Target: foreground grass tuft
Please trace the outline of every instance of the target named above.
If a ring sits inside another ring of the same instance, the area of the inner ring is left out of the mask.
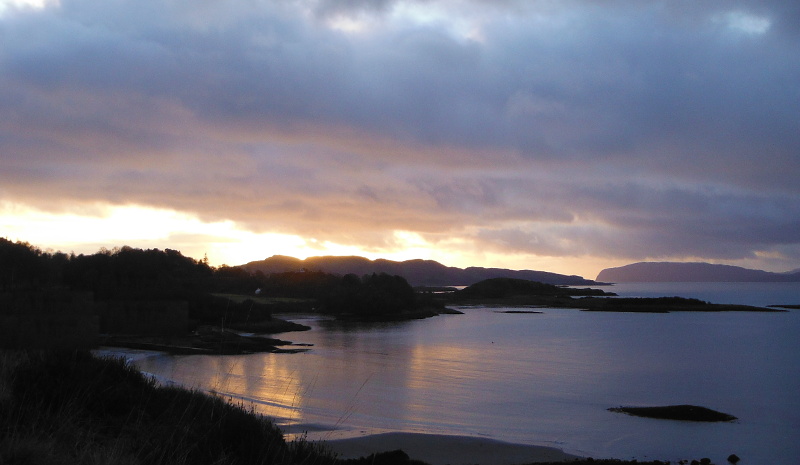
[[[17,351],[3,353],[0,359],[0,464],[22,463],[31,465],[69,463],[92,464],[304,464],[325,465],[335,462],[335,457],[306,442],[285,443],[281,433],[267,418],[203,393],[174,387],[160,387],[133,367],[118,359],[97,359],[87,352],[39,352]]]

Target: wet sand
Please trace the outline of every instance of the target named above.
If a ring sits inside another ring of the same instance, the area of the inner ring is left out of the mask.
[[[364,457],[374,453],[401,449],[413,459],[424,461],[432,465],[517,465],[535,462],[558,461],[570,461],[578,457],[566,453],[556,448],[515,444],[483,438],[409,433],[386,433],[347,439],[324,441],[328,448],[343,459]]]

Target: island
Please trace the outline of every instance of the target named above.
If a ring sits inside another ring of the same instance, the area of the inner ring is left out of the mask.
[[[510,278],[494,278],[482,281],[459,291],[443,294],[441,298],[451,305],[458,305],[531,306],[558,308],[571,308],[587,311],[655,313],[684,312],[727,312],[736,311],[759,312],[785,312],[785,309],[729,304],[715,304],[695,299],[678,297],[636,298],[622,298],[613,293],[597,289],[567,287]]]
[[[706,422],[728,422],[738,420],[735,416],[713,410],[705,407],[690,405],[671,405],[669,406],[641,407],[622,407],[609,408],[608,410],[612,412],[624,413],[630,415],[649,418],[687,421]]]
[[[619,267],[603,269],[596,278],[599,281],[619,283],[626,282],[800,282],[800,270],[795,270],[784,273],[778,273],[752,269],[729,265],[704,263],[700,262],[640,262]]]

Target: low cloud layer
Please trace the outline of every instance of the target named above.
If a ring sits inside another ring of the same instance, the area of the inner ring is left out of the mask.
[[[190,213],[206,221],[232,220],[251,231],[284,233],[368,248],[390,247],[396,230],[415,232],[433,245],[455,240],[496,253],[618,260],[691,259],[750,263],[772,269],[800,268],[800,9],[795,1],[648,2],[424,0],[410,1],[247,1],[234,3],[142,0],[63,0],[40,8],[6,5],[0,20],[0,199],[53,211],[70,211],[95,202],[144,205]]]

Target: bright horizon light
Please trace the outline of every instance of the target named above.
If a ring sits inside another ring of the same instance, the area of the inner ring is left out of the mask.
[[[201,260],[206,255],[212,265],[238,265],[276,254],[295,256],[305,258],[325,248],[316,245],[312,246],[303,238],[294,235],[270,233],[259,234],[240,230],[233,221],[204,222],[194,216],[170,210],[132,205],[119,206],[91,205],[84,214],[47,212],[17,204],[5,203],[0,206],[0,228],[8,240],[28,242],[37,247],[59,251],[92,254],[103,248],[126,246],[141,248],[170,248],[179,250],[186,256]]]
[[[276,255],[285,255],[301,259],[323,255],[357,255],[372,259],[383,258],[397,260],[425,258],[430,254],[429,245],[418,234],[400,231],[395,234],[396,250],[364,250],[355,246],[304,238],[296,235],[273,233],[256,233],[239,229],[234,221],[205,222],[191,215],[170,210],[131,205],[120,206],[94,205],[87,207],[84,214],[48,212],[22,205],[5,202],[0,205],[0,229],[7,240],[27,242],[45,250],[91,254],[101,249],[125,246],[140,248],[170,248],[180,250],[184,255],[197,259],[207,256],[211,265],[238,265]]]
[[[463,239],[454,239],[432,244],[416,232],[395,230],[386,248],[367,248],[273,232],[258,233],[241,229],[234,221],[205,222],[195,216],[171,210],[134,205],[118,205],[90,204],[75,212],[58,213],[45,211],[17,203],[0,202],[0,236],[13,242],[26,242],[45,251],[91,255],[101,250],[126,246],[143,249],[174,249],[195,260],[207,258],[211,266],[238,266],[277,255],[290,256],[301,260],[317,256],[360,256],[371,260],[382,259],[400,261],[416,259],[433,260],[447,266],[465,268],[473,266],[517,270],[537,270],[594,279],[602,269],[630,264],[632,260],[589,257],[557,257],[502,253],[479,249]],[[758,268],[758,264],[744,261],[738,266]],[[687,257],[686,261],[709,261],[696,257]]]

